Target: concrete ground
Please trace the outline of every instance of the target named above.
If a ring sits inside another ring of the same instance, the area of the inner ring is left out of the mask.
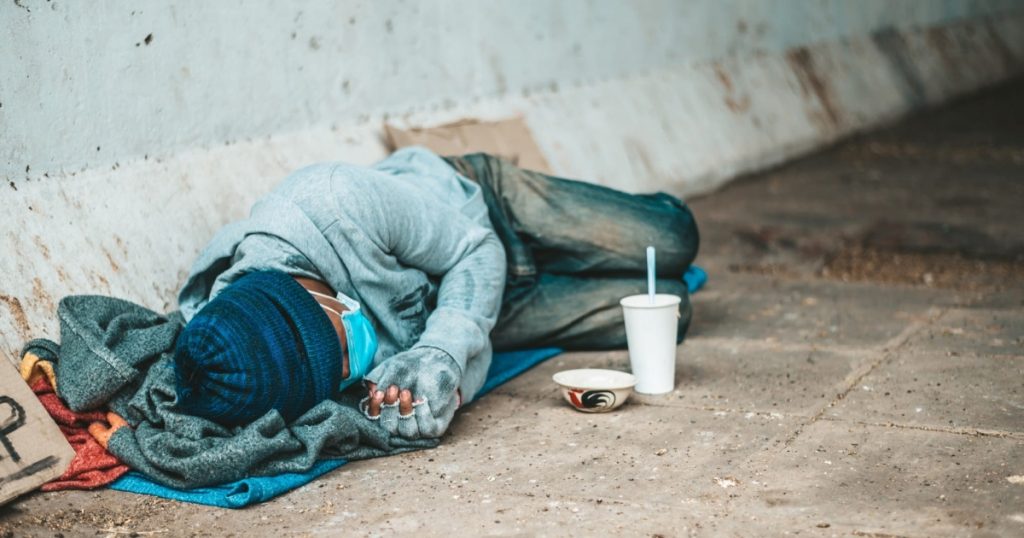
[[[36,536],[355,535],[762,536],[1024,536],[1024,80],[995,91],[854,140],[773,171],[746,178],[692,203],[704,233],[700,261],[712,276],[707,288],[695,297],[695,322],[679,354],[677,390],[667,397],[635,398],[616,413],[581,415],[561,402],[550,377],[557,370],[586,366],[628,369],[626,352],[568,353],[537,367],[461,412],[440,449],[353,463],[269,503],[236,512],[111,491],[32,494],[0,510],[0,535]]]

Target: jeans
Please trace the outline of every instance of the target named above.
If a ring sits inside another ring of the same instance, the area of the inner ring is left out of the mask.
[[[686,286],[680,277],[696,256],[699,244],[698,230],[690,209],[676,197],[663,193],[635,195],[584,182],[554,177],[519,168],[503,159],[480,153],[445,159],[453,168],[481,186],[491,222],[505,249],[508,261],[508,276],[499,318],[490,338],[497,351],[554,345],[569,350],[621,348],[627,345],[620,298],[647,292],[645,247],[652,245],[657,249],[657,292],[681,296],[678,340],[683,339],[693,313]]]

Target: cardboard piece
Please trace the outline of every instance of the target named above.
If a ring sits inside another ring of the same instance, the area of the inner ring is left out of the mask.
[[[8,361],[0,359],[0,504],[6,503],[17,496],[34,489],[59,476],[67,469],[75,454],[73,449],[19,373]]]
[[[485,122],[469,119],[430,128],[414,128],[405,130],[386,124],[385,129],[388,143],[391,150],[412,145],[421,145],[443,156],[455,156],[477,152],[486,152],[503,158],[522,168],[551,174],[550,167],[533,138],[523,118],[517,117],[502,120]]]

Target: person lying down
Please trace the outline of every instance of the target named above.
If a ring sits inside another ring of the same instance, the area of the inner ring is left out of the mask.
[[[178,299],[186,325],[177,338],[174,357],[177,404],[182,411],[226,425],[244,425],[275,409],[289,422],[324,400],[361,383],[365,394],[358,406],[364,417],[393,435],[409,439],[440,438],[463,403],[472,400],[484,383],[493,351],[553,346],[568,349],[606,349],[626,346],[619,298],[646,290],[644,246],[656,246],[658,289],[682,297],[679,338],[684,337],[692,312],[682,275],[696,256],[699,240],[694,216],[682,201],[665,193],[633,195],[592,184],[543,175],[486,154],[442,158],[421,147],[403,149],[370,168],[337,163],[317,164],[296,171],[253,206],[250,217],[220,229],[195,262]]]

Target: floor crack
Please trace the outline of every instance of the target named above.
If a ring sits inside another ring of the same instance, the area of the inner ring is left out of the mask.
[[[798,426],[784,441],[783,446],[789,446],[796,440],[806,427],[813,424],[823,417],[828,410],[834,407],[853,391],[856,387],[860,385],[862,380],[891,358],[915,335],[944,315],[946,310],[934,309],[927,319],[914,321],[906,326],[900,333],[892,338],[883,346],[878,356],[848,375],[844,387],[830,402],[823,406],[804,423]]]
[[[991,437],[1024,440],[1024,432],[1020,432],[990,429],[970,428],[963,428],[936,426],[905,424],[890,422],[851,421],[834,417],[820,417],[823,420],[856,424],[862,426],[914,430],[921,431],[978,437]]]

